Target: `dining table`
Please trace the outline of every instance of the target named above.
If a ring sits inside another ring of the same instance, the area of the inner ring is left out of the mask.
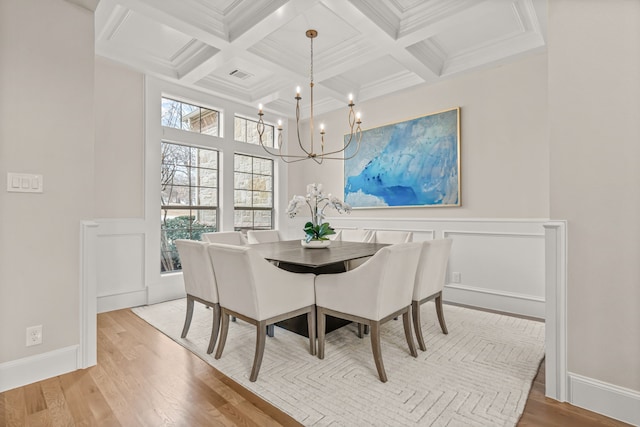
[[[351,260],[369,257],[388,244],[341,241],[331,241],[330,245],[322,248],[303,246],[301,240],[287,240],[274,242],[254,244],[249,245],[256,250],[267,260],[276,262],[282,268],[297,272],[309,272],[317,274],[325,274],[345,271],[346,263]]]
[[[266,259],[275,263],[279,268],[296,273],[331,274],[346,272],[348,261],[372,256],[383,247],[388,246],[387,244],[343,241],[331,241],[329,246],[321,248],[303,246],[301,240],[284,240],[275,242],[253,244],[249,245]],[[276,325],[283,328],[299,334],[308,337],[307,318],[303,315],[277,323]],[[329,333],[352,322],[327,316],[326,333]],[[271,326],[268,330],[269,335],[273,336],[273,329]]]

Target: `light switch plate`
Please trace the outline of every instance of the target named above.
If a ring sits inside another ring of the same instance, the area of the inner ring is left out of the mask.
[[[7,192],[12,192],[43,193],[43,176],[37,174],[9,173],[7,175]]]

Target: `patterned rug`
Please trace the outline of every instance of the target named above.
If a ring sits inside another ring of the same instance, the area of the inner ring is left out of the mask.
[[[308,339],[276,327],[275,337],[267,339],[264,358],[258,379],[254,384],[249,381],[255,343],[255,327],[241,321],[231,323],[225,350],[220,361],[206,354],[211,324],[211,311],[196,303],[191,328],[186,339],[180,338],[186,307],[186,300],[175,300],[159,304],[135,308],[134,313],[217,369],[307,426],[515,426],[522,414],[532,382],[544,353],[544,323],[447,305],[444,309],[449,335],[441,333],[432,302],[424,304],[421,312],[427,352],[418,351],[418,359],[410,356],[404,336],[401,319],[386,323],[382,328],[382,351],[388,382],[383,384],[379,381],[372,355],[369,337],[357,339],[355,326],[351,324],[327,335],[324,361],[308,354]]]

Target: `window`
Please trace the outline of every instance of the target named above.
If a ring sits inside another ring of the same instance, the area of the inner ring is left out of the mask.
[[[235,154],[234,159],[234,230],[260,229],[273,229],[273,223],[273,160],[241,154]]]
[[[234,140],[252,144],[259,145],[259,135],[257,129],[257,121],[236,116],[234,120]],[[265,128],[262,139],[264,145],[270,147],[274,147],[274,126],[265,124]]]
[[[218,183],[218,151],[163,142],[161,146],[162,151],[161,160],[161,272],[168,272],[182,269],[174,242],[177,239],[187,239],[200,240],[201,233],[217,231]]]
[[[219,136],[219,120],[220,114],[218,111],[162,97],[162,126],[215,136]]]

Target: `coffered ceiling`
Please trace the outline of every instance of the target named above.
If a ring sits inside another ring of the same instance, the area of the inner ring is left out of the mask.
[[[295,86],[302,87],[303,106],[308,101],[310,64],[310,40],[304,35],[307,29],[316,29],[319,35],[314,41],[314,106],[316,114],[344,107],[349,93],[353,93],[356,103],[420,84],[437,82],[457,74],[497,64],[544,49],[546,42],[546,0],[100,0],[96,9],[96,54],[130,65],[143,72],[206,92],[254,106],[263,103],[266,111],[290,117],[294,114]]]

